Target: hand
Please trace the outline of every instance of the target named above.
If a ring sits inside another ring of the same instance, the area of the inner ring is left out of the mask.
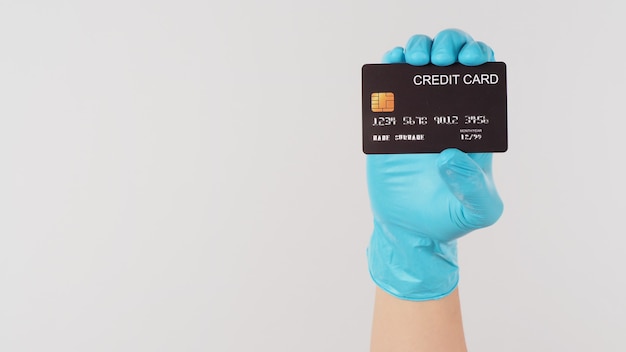
[[[374,219],[374,229],[368,250],[368,258],[370,273],[374,281],[385,291],[399,298],[418,301],[441,298],[452,292],[458,284],[458,271],[456,251],[456,239],[474,230],[491,225],[497,221],[504,208],[492,179],[492,157],[491,153],[467,154],[455,149],[448,149],[436,154],[380,154],[367,156],[367,170],[368,188]],[[383,59],[385,63],[408,63],[414,65],[424,65],[431,63],[440,66],[447,66],[457,62],[470,66],[479,65],[494,60],[493,50],[484,43],[475,41],[465,32],[449,28],[437,34],[433,40],[424,35],[416,35],[410,38],[405,49],[397,47],[386,53]]]

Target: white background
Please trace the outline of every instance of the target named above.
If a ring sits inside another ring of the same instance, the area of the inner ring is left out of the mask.
[[[625,58],[623,6],[617,1],[331,1],[55,1],[1,0],[0,5],[0,351],[362,351],[368,350],[374,287],[367,273],[365,250],[372,229],[360,136],[360,69],[362,64],[378,62],[385,51],[420,33],[432,36],[444,28],[458,27],[494,47],[497,60],[507,62],[509,98],[509,152],[494,156],[495,179],[506,206],[500,222],[460,240],[461,292],[468,346],[473,351],[624,351],[626,267],[624,217],[626,194],[623,181]]]

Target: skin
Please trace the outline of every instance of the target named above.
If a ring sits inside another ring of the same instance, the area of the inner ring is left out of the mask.
[[[374,314],[371,338],[371,352],[436,352],[440,351],[451,352],[463,352],[467,351],[464,335],[458,289],[451,294],[439,300],[417,302],[398,299],[377,288],[374,310]]]

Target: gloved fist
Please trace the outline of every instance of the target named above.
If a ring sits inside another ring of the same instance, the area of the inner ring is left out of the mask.
[[[387,292],[399,298],[418,301],[442,298],[452,292],[458,284],[458,275],[456,239],[474,230],[491,225],[497,221],[503,211],[503,205],[494,185],[492,175],[492,157],[491,153],[467,154],[455,149],[449,149],[437,154],[376,154],[367,156],[367,176],[369,193],[374,220],[374,229],[368,249],[368,259],[370,274],[377,285]],[[494,60],[493,50],[484,43],[475,41],[465,32],[449,28],[437,34],[433,40],[424,35],[414,35],[408,42],[405,49],[397,47],[386,53],[383,59],[385,63],[406,63],[417,65],[432,63],[439,66],[446,66],[458,62],[469,66],[478,65]]]

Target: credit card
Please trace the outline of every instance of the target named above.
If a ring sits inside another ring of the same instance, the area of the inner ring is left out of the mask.
[[[458,63],[443,67],[430,64],[425,66],[415,66],[407,64],[367,64],[362,67],[362,113],[363,152],[369,154],[437,153],[447,148],[456,148],[466,152],[504,152],[508,149],[507,126],[506,66],[504,62],[491,62],[478,66],[465,66]]]

